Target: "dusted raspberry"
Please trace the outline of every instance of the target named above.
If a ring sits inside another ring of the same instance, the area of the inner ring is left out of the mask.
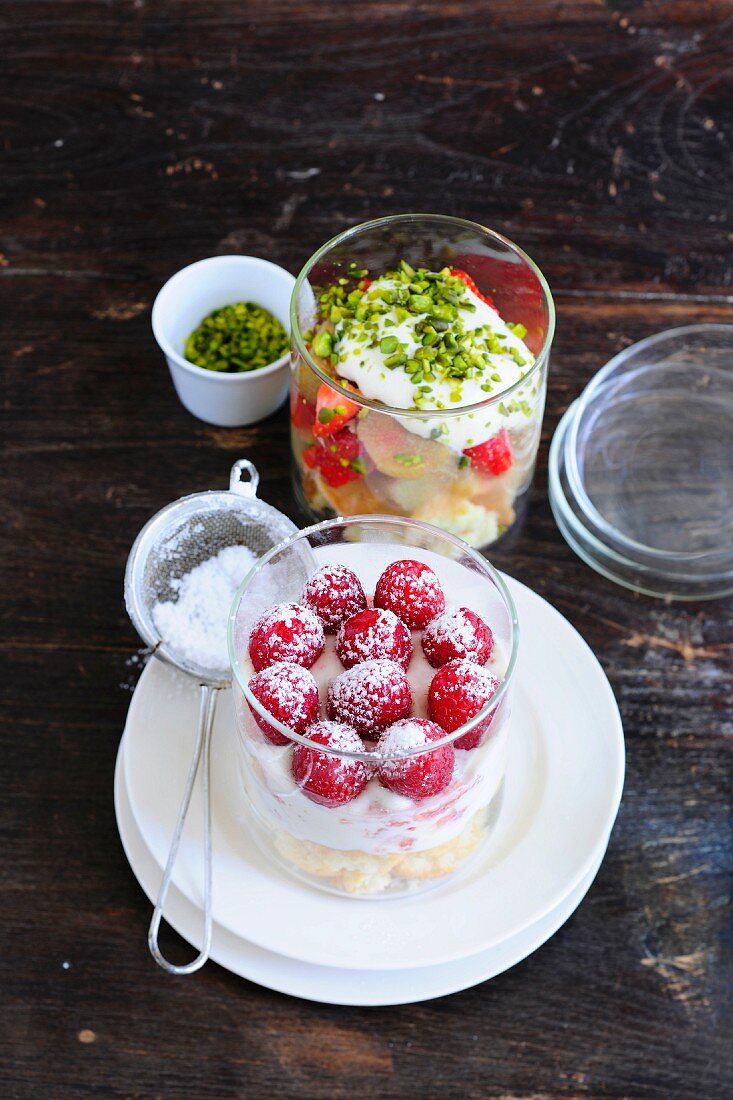
[[[256,672],[280,661],[292,662],[308,668],[316,661],[324,647],[324,633],[319,618],[308,608],[292,603],[277,605],[265,612],[253,627],[249,641],[249,655]]]
[[[498,476],[509,470],[512,464],[512,452],[507,429],[503,428],[497,434],[481,444],[464,449],[463,454],[470,459],[472,467],[493,476]]]
[[[365,738],[374,740],[384,728],[396,721],[409,715],[412,708],[412,697],[409,682],[403,669],[393,661],[386,659],[367,660],[345,671],[333,679],[329,685],[327,696],[327,711],[329,718],[349,724]]]
[[[363,610],[347,619],[343,624],[339,632],[336,645],[336,651],[344,667],[348,669],[367,660],[381,658],[388,658],[405,668],[409,665],[413,650],[411,634],[402,621],[390,611],[376,608]]]
[[[334,807],[342,805],[357,797],[367,784],[369,776],[364,761],[320,751],[298,744],[295,748],[292,761],[292,774],[299,788],[311,800],[325,806]],[[355,730],[346,724],[321,720],[306,731],[306,736],[311,740],[338,750],[363,751],[364,745]]]
[[[457,659],[449,662],[437,671],[431,682],[428,694],[428,712],[432,720],[437,723],[447,732],[453,732],[476,715],[490,700],[500,686],[500,681],[484,668],[469,660]],[[455,747],[466,750],[474,748],[479,744],[495,716],[492,711],[486,719],[478,723],[476,727],[455,741]]]
[[[387,789],[416,801],[436,795],[445,789],[451,782],[455,757],[452,745],[444,745],[434,750],[383,762],[378,769],[379,782]],[[408,750],[444,737],[446,732],[433,722],[422,719],[405,719],[390,726],[382,735],[377,745],[377,751],[386,755]]]
[[[367,601],[361,582],[353,571],[341,565],[331,564],[322,567],[314,573],[306,584],[301,597],[303,601],[320,619],[326,633],[335,633],[347,618],[367,607]]]
[[[429,621],[445,609],[445,597],[437,576],[429,566],[415,560],[399,560],[388,566],[381,575],[376,586],[374,600],[375,606],[392,611],[411,629],[423,629]]]
[[[493,647],[493,636],[491,631],[483,620],[471,610],[463,607],[453,611],[446,611],[432,620],[426,627],[422,636],[422,647],[426,658],[435,669],[454,659],[466,658],[480,665],[485,664],[491,654]]]
[[[278,662],[264,669],[251,678],[248,685],[253,695],[272,716],[289,728],[300,734],[318,718],[319,710],[318,686],[312,674],[300,665],[288,662]],[[290,743],[289,739],[263,718],[250,706],[254,719],[268,741],[276,745],[285,745]]]

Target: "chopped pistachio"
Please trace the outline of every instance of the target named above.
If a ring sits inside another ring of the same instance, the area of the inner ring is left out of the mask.
[[[331,355],[333,344],[333,340],[332,333],[326,329],[321,329],[315,338],[312,345],[314,354],[320,358],[327,358]]]

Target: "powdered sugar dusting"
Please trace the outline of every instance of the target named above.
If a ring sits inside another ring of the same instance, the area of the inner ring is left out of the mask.
[[[375,606],[391,610],[413,629],[421,629],[433,618],[445,609],[445,597],[439,579],[433,570],[422,562],[406,559],[394,562],[386,568],[377,581],[374,600]]]
[[[328,712],[330,717],[347,723],[366,736],[373,736],[392,722],[409,714],[412,707],[412,697],[409,682],[403,669],[394,661],[384,658],[364,661],[334,678],[328,689]]]
[[[364,762],[350,758],[316,750],[299,744],[294,750],[292,762],[292,775],[297,785],[305,796],[317,803],[330,807],[342,805],[357,797],[364,789],[370,777]],[[309,727],[307,734],[311,740],[337,750],[356,752],[363,750],[363,744],[355,730],[343,723],[323,721]]]
[[[317,615],[328,632],[336,631],[347,618],[366,607],[367,602],[360,580],[353,571],[344,566],[334,565],[325,565],[319,569],[310,577],[303,590],[302,599]]]
[[[202,562],[182,577],[172,581],[171,586],[177,593],[177,599],[156,603],[152,610],[153,621],[162,639],[175,655],[190,665],[224,672],[229,665],[227,647],[227,619],[236,590],[255,560],[255,556],[247,546],[236,545],[224,548],[217,555]]]
[[[401,752],[407,752],[417,747],[428,743],[427,733],[424,722],[411,719],[405,719],[395,723],[384,732],[378,744],[378,751],[386,756],[397,755]],[[442,729],[439,734],[443,735]]]
[[[340,659],[346,668],[367,660],[385,657],[395,661],[406,668],[409,664],[413,649],[411,635],[404,623],[391,611],[375,608],[360,612],[348,619],[342,626],[338,635],[336,648]]]
[[[322,721],[311,726],[306,733],[309,739],[325,744],[340,751],[355,752],[364,752],[364,744],[354,728],[343,722],[331,721]]]
[[[493,644],[493,636],[487,625],[475,613],[463,607],[446,611],[429,622],[423,634],[422,641],[423,650],[430,661],[436,667],[452,659],[468,658],[479,664],[484,664],[490,655]]]
[[[387,757],[395,753],[405,753],[424,745],[427,751],[389,760],[379,765],[379,781],[395,792],[417,800],[437,794],[449,784],[453,773],[455,756],[452,746],[446,745],[430,750],[429,744],[443,736],[443,730],[431,721],[406,719],[393,724],[380,738],[377,749]]]
[[[499,687],[500,681],[486,669],[467,659],[456,659],[448,663],[435,675],[430,691],[437,702],[447,696],[452,697],[456,692],[455,683],[459,685],[458,690],[465,707],[475,707],[474,714],[490,699]]]
[[[293,603],[281,603],[267,610],[255,624],[250,635],[249,652],[255,668],[261,669],[278,661],[289,661],[309,667],[321,653],[324,645],[324,633],[322,623],[309,608]]]
[[[318,712],[318,685],[311,673],[300,665],[290,662],[277,662],[258,673],[250,680],[249,685],[252,692],[268,712],[284,724],[301,734]],[[258,724],[262,727],[259,716],[255,714]]]

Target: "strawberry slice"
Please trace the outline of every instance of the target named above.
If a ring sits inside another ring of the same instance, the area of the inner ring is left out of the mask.
[[[326,384],[320,384],[317,394],[315,420],[312,430],[315,436],[324,436],[338,433],[360,410],[360,405],[350,400]],[[358,394],[358,389],[347,382],[342,383],[342,386]]]
[[[467,448],[462,453],[471,460],[471,465],[480,471],[495,476],[502,474],[512,466],[512,452],[507,430],[503,427],[499,433],[481,444]]]
[[[473,294],[490,306],[492,309],[496,309],[491,298],[483,294],[479,289],[475,281],[468,273],[461,269],[453,268],[450,272],[451,276],[458,278],[471,290]]]
[[[306,433],[311,431],[315,420],[316,413],[315,406],[296,390],[291,393],[291,421],[295,428]]]

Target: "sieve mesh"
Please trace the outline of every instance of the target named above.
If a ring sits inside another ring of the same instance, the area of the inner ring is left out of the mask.
[[[258,478],[252,463],[241,459],[232,469],[230,490],[204,492],[181,498],[160,511],[142,529],[130,553],[125,580],[125,600],[128,612],[142,639],[160,658],[203,681],[222,684],[230,680],[230,668],[209,668],[200,664],[194,664],[159,635],[153,619],[153,609],[159,601],[178,600],[178,591],[173,582],[180,579],[198,565],[230,546],[244,545],[258,557],[294,533],[297,528],[287,517],[255,496]],[[243,471],[249,472],[250,481],[243,485],[240,480]]]

